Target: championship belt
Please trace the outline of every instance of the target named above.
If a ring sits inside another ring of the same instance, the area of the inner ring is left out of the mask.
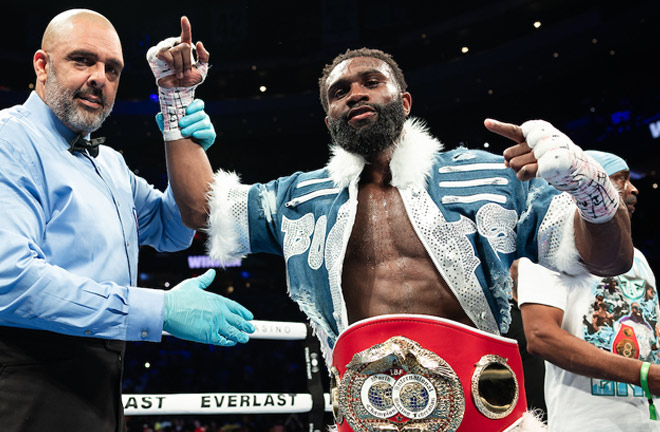
[[[333,350],[333,365],[331,369],[331,393],[333,412],[339,432],[413,431],[418,432],[484,432],[513,430],[527,410],[525,398],[522,364],[516,341],[487,333],[453,321],[425,315],[383,315],[354,323],[340,334]]]
[[[630,326],[622,324],[614,339],[612,346],[612,352],[621,356],[629,358],[638,359],[640,352],[640,348],[634,329]]]

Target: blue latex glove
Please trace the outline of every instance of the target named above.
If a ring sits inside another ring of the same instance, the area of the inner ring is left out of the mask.
[[[214,293],[203,291],[211,284],[215,277],[215,270],[211,269],[202,275],[194,278],[187,279],[165,293],[165,299],[164,330],[176,337],[187,340],[224,346],[232,346],[238,343],[245,343],[250,339],[246,333],[253,333],[255,328],[248,320],[253,320],[253,314],[248,310],[236,302]]]
[[[206,151],[213,145],[216,138],[216,133],[210,118],[204,111],[204,102],[200,99],[195,99],[186,109],[186,114],[179,122],[179,126],[181,133],[184,137],[191,137]],[[163,132],[164,124],[162,112],[156,115],[156,121],[161,132]]]

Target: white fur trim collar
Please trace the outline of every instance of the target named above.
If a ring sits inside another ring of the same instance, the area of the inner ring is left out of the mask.
[[[401,188],[413,185],[420,187],[425,187],[433,164],[433,155],[443,149],[442,143],[430,134],[427,126],[423,120],[416,118],[410,118],[405,122],[400,139],[395,145],[390,166],[392,173],[392,185]],[[343,188],[348,186],[362,171],[367,161],[362,156],[351,153],[334,144],[331,148],[332,155],[327,167],[336,186]]]

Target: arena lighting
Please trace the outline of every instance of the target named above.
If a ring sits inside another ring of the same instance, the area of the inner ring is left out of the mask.
[[[639,180],[645,177],[645,174],[641,172],[638,172],[634,170],[630,170],[630,178],[635,181]]]
[[[625,110],[621,111],[618,111],[611,114],[611,120],[614,125],[620,124],[631,120],[632,114],[633,113],[629,110]]]
[[[649,128],[651,135],[654,139],[660,138],[660,120],[658,120],[658,121],[650,123],[649,124]]]

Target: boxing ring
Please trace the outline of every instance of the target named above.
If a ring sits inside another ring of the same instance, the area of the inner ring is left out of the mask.
[[[187,415],[191,414],[206,415],[231,414],[286,414],[315,412],[317,416],[322,416],[324,412],[331,412],[330,395],[323,392],[320,375],[323,361],[316,339],[311,333],[309,325],[302,323],[254,320],[255,332],[250,335],[250,339],[279,340],[299,340],[305,342],[304,354],[308,386],[310,393],[187,393],[165,394],[122,394],[125,415],[129,416],[174,415]],[[164,332],[164,336],[170,336]]]
[[[125,394],[122,398],[126,415],[167,415],[284,414],[307,413],[309,431],[325,430],[325,412],[332,412],[338,431],[371,430],[412,430],[531,432],[546,429],[534,412],[527,411],[522,365],[517,341],[439,317],[409,314],[396,314],[367,318],[352,324],[340,334],[333,348],[333,364],[330,370],[330,386],[333,397],[324,392],[321,378],[323,362],[318,341],[307,324],[267,321],[253,321],[256,330],[251,339],[298,340],[303,342],[308,393],[199,393],[177,394]]]

